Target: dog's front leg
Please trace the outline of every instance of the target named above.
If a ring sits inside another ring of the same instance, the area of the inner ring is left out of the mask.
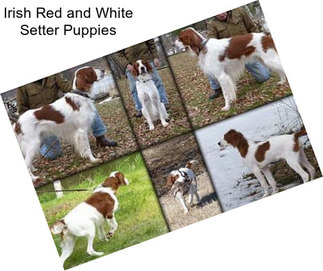
[[[100,226],[98,226],[98,230],[99,238],[101,241],[108,241],[108,237],[107,239],[104,229],[103,224],[100,224]]]
[[[273,194],[278,193],[276,192],[280,192],[279,191],[277,187],[276,182],[269,168],[265,167],[267,168],[263,168],[262,170],[267,179],[267,180],[272,187],[273,189]]]
[[[176,193],[176,198],[181,204],[184,210],[185,215],[187,212],[188,214],[188,209],[185,203],[185,201],[183,195],[180,193]]]
[[[109,233],[108,231],[107,238],[108,240],[111,239],[114,233],[117,229],[118,228],[118,224],[114,216],[110,219],[107,219],[107,223],[109,224],[110,228]]]
[[[253,171],[254,174],[260,183],[264,190],[264,196],[262,197],[266,197],[269,196],[269,190],[267,182],[265,178],[259,168],[257,167],[258,168],[254,168]]]
[[[75,140],[74,145],[76,149],[79,153],[82,158],[88,158],[91,162],[92,163],[97,163],[101,162],[101,159],[95,158],[92,153],[89,142],[89,140],[87,135],[87,131],[83,129],[78,129],[75,134],[74,139]]]
[[[147,106],[143,106],[142,111],[142,113],[147,121],[149,126],[149,130],[154,130],[154,128],[155,128],[151,117],[146,107]]]

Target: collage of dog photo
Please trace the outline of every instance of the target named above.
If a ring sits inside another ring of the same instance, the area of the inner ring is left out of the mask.
[[[9,118],[30,175],[25,181],[34,186],[48,225],[63,265],[67,269],[158,236],[318,178],[322,175],[305,127],[293,97],[276,48],[259,3],[256,1],[142,42],[49,76],[1,94]]]

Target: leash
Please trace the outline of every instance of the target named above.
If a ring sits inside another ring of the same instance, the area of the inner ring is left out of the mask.
[[[59,189],[61,190],[56,190],[40,191],[35,191],[38,193],[49,193],[64,192],[77,192],[90,191],[94,191],[91,189]]]

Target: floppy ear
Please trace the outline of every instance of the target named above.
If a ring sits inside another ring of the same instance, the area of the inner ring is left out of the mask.
[[[152,67],[148,61],[147,60],[143,60],[143,64],[146,66],[147,70],[148,73],[152,73]]]
[[[89,91],[93,83],[97,80],[97,76],[93,68],[89,67],[88,68],[84,68],[78,71],[76,75],[76,87],[78,90],[85,91]]]
[[[242,134],[240,132],[236,132],[238,131],[231,129],[233,130],[231,130],[225,134],[224,139],[230,144],[235,147],[239,146],[240,143],[242,138]]]
[[[117,172],[115,175],[115,176],[118,180],[118,184],[121,185],[126,185],[125,178],[124,179],[124,174],[120,172]]]
[[[171,174],[169,174],[167,178],[166,184],[166,188],[168,189],[172,189],[171,188],[176,180],[177,179],[176,176],[175,176]]]
[[[138,62],[134,62],[133,64],[133,68],[132,68],[131,72],[133,76],[137,77],[139,74],[137,63]]]

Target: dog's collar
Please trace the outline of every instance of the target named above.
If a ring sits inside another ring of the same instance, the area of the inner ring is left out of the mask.
[[[202,41],[200,46],[201,48],[202,51],[209,40],[208,39],[204,39],[206,40]]]
[[[210,39],[204,39],[200,44],[199,49],[199,53],[203,52],[201,53],[205,54],[207,52],[205,48],[206,45],[209,40]]]
[[[145,83],[154,79],[151,78],[143,79],[140,79],[136,78],[136,81],[143,83]]]
[[[74,94],[75,94],[88,98],[90,98],[87,93],[84,92],[76,89],[74,89],[70,92]]]

